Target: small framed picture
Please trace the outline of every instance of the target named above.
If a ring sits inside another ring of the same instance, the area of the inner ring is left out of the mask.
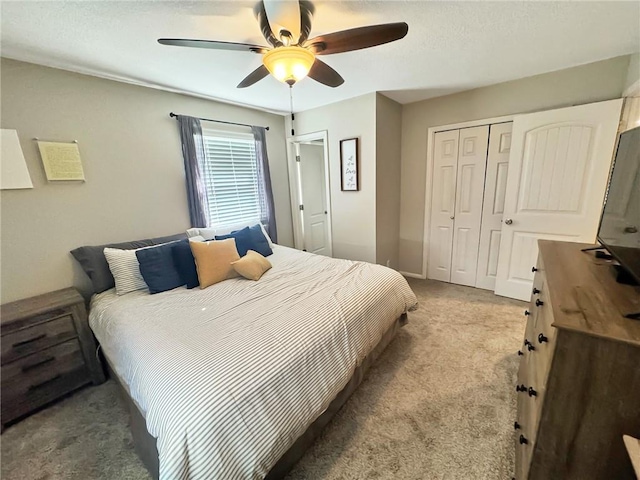
[[[340,156],[341,178],[341,191],[359,191],[359,165],[358,138],[352,138],[350,139],[345,139],[340,141]]]

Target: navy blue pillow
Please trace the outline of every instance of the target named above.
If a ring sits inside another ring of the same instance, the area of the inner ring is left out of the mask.
[[[253,249],[253,244],[251,232],[248,226],[241,230],[235,231],[227,235],[216,236],[215,239],[218,240],[223,240],[231,238],[234,238],[236,242],[236,248],[240,257],[242,257],[246,254],[248,250]]]
[[[175,243],[174,242],[172,251],[174,263],[183,284],[189,289],[199,286],[199,281],[195,261],[190,246],[189,240],[186,239]]]
[[[152,294],[174,289],[184,284],[174,263],[172,251],[174,246],[174,242],[154,247],[141,249],[136,251],[136,256],[138,260],[142,276],[149,289]]]
[[[252,242],[252,247],[249,249],[255,251],[266,257],[273,254],[273,252],[270,246],[268,241],[265,236],[260,225],[257,224],[249,228],[251,234]]]

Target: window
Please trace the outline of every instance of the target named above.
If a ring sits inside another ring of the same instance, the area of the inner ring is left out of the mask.
[[[259,176],[256,158],[254,137],[250,134],[241,134],[203,129],[203,138],[205,150],[205,161],[202,169],[207,196],[209,222],[212,227],[231,227],[240,224],[259,223],[262,219],[263,204],[259,184]]]

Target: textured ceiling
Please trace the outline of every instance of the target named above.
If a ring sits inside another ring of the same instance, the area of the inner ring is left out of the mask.
[[[334,90],[306,78],[293,88],[295,110],[300,111],[378,90],[401,103],[406,103],[591,62],[640,50],[640,2],[535,2],[317,1],[311,36],[371,24],[406,21],[410,31],[404,40],[370,49],[322,57],[345,78],[345,84]],[[90,74],[185,92],[273,111],[286,112],[289,107],[288,87],[269,77],[248,89],[236,90],[235,85],[262,62],[257,54],[161,46],[155,41],[161,37],[200,38],[265,44],[252,13],[254,2],[104,1],[22,1],[1,3],[1,44],[3,56]]]

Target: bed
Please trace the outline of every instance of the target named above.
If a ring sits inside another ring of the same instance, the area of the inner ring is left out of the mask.
[[[89,321],[112,371],[123,388],[131,407],[133,435],[136,449],[154,477],[162,479],[193,478],[280,478],[289,470],[361,381],[363,375],[406,319],[406,313],[416,307],[416,298],[402,275],[386,267],[360,262],[327,258],[276,245],[269,259],[273,266],[258,282],[234,278],[201,290],[180,288],[151,296],[142,290],[118,297],[112,289],[92,297]]]

